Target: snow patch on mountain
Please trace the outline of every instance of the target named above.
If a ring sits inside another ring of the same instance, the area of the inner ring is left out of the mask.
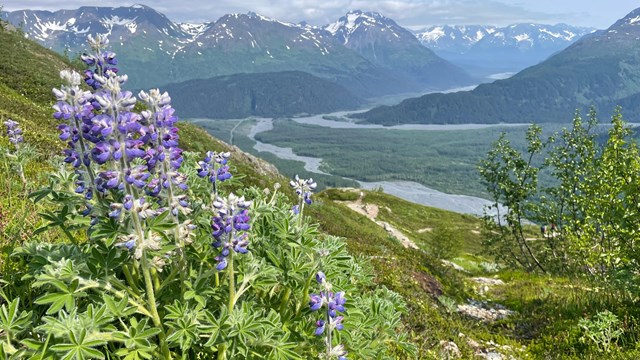
[[[630,19],[628,23],[631,25],[635,24],[636,23],[640,22],[640,15],[635,17],[631,19]]]
[[[447,50],[462,53],[478,44],[483,44],[483,46],[500,47],[521,46],[522,42],[527,42],[534,46],[552,46],[562,46],[567,45],[584,35],[593,31],[593,29],[574,27],[562,24],[554,25],[528,24],[515,24],[504,27],[499,27],[476,25],[452,26],[444,25],[433,26],[415,34],[419,41],[424,45],[435,50]]]
[[[210,24],[206,23],[177,23],[178,27],[184,32],[188,34],[194,39],[201,35],[208,28]]]
[[[418,39],[423,42],[434,42],[446,35],[443,27],[435,27],[429,31],[426,31],[422,33],[418,34]]]

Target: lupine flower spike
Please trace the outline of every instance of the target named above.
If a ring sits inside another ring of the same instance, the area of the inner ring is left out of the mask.
[[[227,163],[230,156],[230,152],[223,152],[207,151],[204,160],[198,162],[200,167],[197,171],[198,175],[203,178],[206,176],[211,183],[213,188],[213,195],[214,199],[217,198],[217,183],[231,179],[232,175],[229,171],[229,167]]]
[[[295,215],[298,215],[299,221],[299,226],[302,222],[304,206],[306,204],[310,205],[312,202],[311,197],[312,191],[316,189],[317,184],[312,178],[306,179],[300,179],[298,175],[295,175],[294,179],[290,181],[290,185],[295,191],[298,196],[299,200],[299,204],[293,206],[292,211]]]
[[[316,323],[315,335],[320,336],[325,334],[325,345],[326,349],[325,358],[330,359],[346,360],[346,352],[341,344],[333,346],[332,341],[332,330],[342,330],[344,327],[342,323],[344,317],[338,314],[345,311],[346,298],[344,292],[339,292],[334,294],[331,290],[332,286],[327,282],[325,274],[321,271],[316,274],[316,280],[324,289],[318,294],[311,294],[309,305],[311,311],[317,311],[326,307],[326,318],[317,320]]]
[[[24,172],[24,168],[23,161],[22,157],[19,152],[21,144],[24,142],[23,133],[17,122],[9,119],[4,122],[4,124],[6,127],[6,133],[10,142],[14,145],[15,151],[14,153],[8,153],[9,156],[15,158],[16,160],[17,171],[21,179],[23,186],[23,190],[27,190],[27,181]]]
[[[225,198],[218,197],[212,206],[217,210],[217,215],[213,217],[211,226],[214,239],[213,245],[216,249],[220,249],[220,254],[214,259],[218,262],[216,269],[220,271],[226,268],[228,264],[227,258],[232,252],[243,254],[248,252],[247,247],[249,243],[247,230],[250,230],[250,219],[248,209],[252,202],[245,201],[244,197],[237,197],[233,193]]]
[[[10,142],[14,144],[17,148],[24,140],[22,135],[22,131],[19,126],[18,122],[9,119],[4,122],[4,125],[7,127],[6,132]]]

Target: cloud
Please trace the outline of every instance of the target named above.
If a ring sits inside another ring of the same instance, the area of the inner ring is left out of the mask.
[[[184,3],[167,0],[156,0],[145,3],[175,21],[184,21],[199,22],[214,21],[226,13],[246,12],[252,11],[281,20],[296,23],[304,20],[313,25],[323,25],[333,22],[350,10],[373,10],[393,19],[403,26],[416,29],[436,24],[485,24],[504,25],[521,22],[533,22],[554,23],[568,19],[569,14],[555,14],[529,10],[519,3],[509,4],[496,0],[329,0],[322,1],[312,0],[219,0],[215,1],[205,0],[191,0],[186,7]],[[4,10],[15,10],[27,7],[31,9],[58,10],[61,6],[59,1],[45,0],[28,1],[26,5],[24,0],[4,0]],[[63,8],[72,9],[82,6],[130,6],[140,1],[88,0],[66,0]]]

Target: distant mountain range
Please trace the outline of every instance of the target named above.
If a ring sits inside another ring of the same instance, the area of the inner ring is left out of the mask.
[[[341,85],[360,97],[372,97],[403,92],[442,89],[471,84],[474,80],[462,70],[439,57],[419,44],[415,37],[391,20],[375,13],[351,12],[335,24],[328,26],[331,31],[303,24],[292,24],[265,17],[254,13],[225,15],[216,21],[200,24],[174,23],[164,15],[147,6],[136,5],[129,7],[82,7],[76,10],[44,11],[25,10],[2,13],[2,17],[23,30],[27,36],[58,52],[66,51],[74,54],[84,49],[87,33],[108,33],[114,50],[122,61],[123,71],[137,73],[130,86],[136,88],[154,87],[172,83],[238,73],[258,73],[296,70],[310,73]],[[401,49],[400,58],[394,55]]]
[[[443,58],[463,68],[476,76],[486,76],[492,74],[508,72],[516,72],[545,60],[550,56],[564,49],[582,37],[595,31],[593,28],[577,27],[564,24],[551,25],[539,24],[523,24],[500,27],[479,25],[437,26],[432,26],[415,34],[421,43]]]
[[[390,125],[401,123],[479,123],[518,122],[565,122],[570,120],[576,108],[583,109],[591,105],[597,106],[601,113],[607,114],[618,104],[625,106],[623,112],[628,120],[637,121],[640,108],[640,7],[618,21],[606,30],[585,36],[566,49],[537,65],[528,68],[508,79],[480,85],[472,91],[447,94],[431,94],[412,99],[408,99],[395,106],[379,107],[355,116],[370,122]]]

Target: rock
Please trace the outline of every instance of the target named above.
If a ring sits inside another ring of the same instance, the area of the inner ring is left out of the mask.
[[[463,272],[468,273],[465,268],[457,264],[447,260],[442,260],[442,263],[455,269],[455,270]]]
[[[441,340],[439,344],[440,349],[439,352],[439,359],[448,360],[453,359],[457,359],[461,358],[461,354],[458,347],[455,343],[451,341]]]
[[[503,281],[499,279],[488,278],[482,277],[476,277],[472,278],[472,280],[477,283],[481,285],[491,286],[500,285],[504,285]]]
[[[476,355],[483,358],[487,360],[503,360],[503,358],[504,358],[502,354],[495,352],[486,352],[488,353],[484,353],[476,354]]]
[[[503,305],[496,304],[492,307],[486,303],[472,300],[467,304],[461,304],[457,306],[457,311],[460,313],[476,319],[481,320],[485,322],[492,322],[498,320],[503,319],[513,314],[514,311],[506,309]]]

